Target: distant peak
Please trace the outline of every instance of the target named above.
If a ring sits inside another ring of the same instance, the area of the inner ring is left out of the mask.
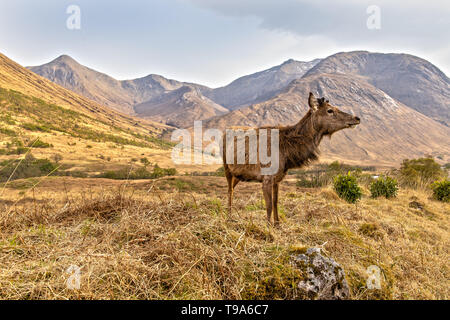
[[[296,60],[295,60],[291,58],[292,59],[289,59],[282,63],[282,65],[290,64],[296,62]]]
[[[298,63],[302,64],[311,63],[315,64],[321,60],[323,59],[317,58],[316,59],[309,61],[299,61],[291,58],[282,63],[282,66],[295,63],[298,64]]]
[[[57,62],[74,63],[78,63],[78,62],[68,55],[64,54],[62,55],[59,56],[59,57],[52,61],[53,62]]]

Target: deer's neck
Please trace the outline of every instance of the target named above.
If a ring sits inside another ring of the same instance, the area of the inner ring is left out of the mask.
[[[285,133],[285,139],[286,169],[298,168],[310,162],[318,159],[319,150],[318,148],[324,134],[322,131],[314,127],[311,111],[300,121],[300,122],[293,126],[288,128]]]

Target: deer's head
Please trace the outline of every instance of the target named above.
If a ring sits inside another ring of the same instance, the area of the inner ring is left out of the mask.
[[[360,122],[360,118],[347,113],[341,111],[336,107],[329,104],[329,101],[324,98],[317,99],[314,95],[310,92],[308,101],[310,106],[312,115],[313,127],[317,130],[321,132],[325,135],[330,135],[340,130],[357,126]]]

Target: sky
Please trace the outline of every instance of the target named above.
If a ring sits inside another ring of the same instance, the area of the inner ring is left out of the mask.
[[[241,76],[263,70],[279,64],[289,59],[308,61],[344,51],[361,50],[389,53],[408,53],[427,59],[450,76],[450,1],[444,0],[378,0],[170,0],[68,0],[0,0],[0,52],[24,66],[45,64],[62,54],[68,54],[84,65],[105,73],[119,80],[139,78],[154,73],[173,79],[198,83],[213,87],[223,86]],[[67,9],[74,4],[80,9],[80,28],[74,28],[74,11],[67,13]]]

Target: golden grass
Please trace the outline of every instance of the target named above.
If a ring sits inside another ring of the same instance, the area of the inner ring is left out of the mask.
[[[350,205],[335,198],[331,189],[299,190],[291,182],[283,185],[281,203],[283,221],[280,228],[267,227],[259,184],[239,184],[233,219],[227,219],[225,204],[226,187],[224,177],[172,177],[153,181],[137,181],[121,182],[100,179],[48,178],[34,190],[24,191],[10,189],[0,203],[0,298],[7,299],[277,299],[300,297],[295,285],[303,275],[289,264],[290,257],[307,247],[323,245],[325,252],[343,266],[354,299],[449,299],[448,249],[449,245],[448,218],[450,205],[431,200],[424,191],[401,190],[396,200],[363,198],[358,205]],[[377,264],[383,273],[382,290],[368,290],[365,286],[367,266]],[[70,265],[81,266],[81,289],[69,290],[65,283],[69,275],[65,272]],[[425,205],[425,210],[409,208],[411,196]]]

